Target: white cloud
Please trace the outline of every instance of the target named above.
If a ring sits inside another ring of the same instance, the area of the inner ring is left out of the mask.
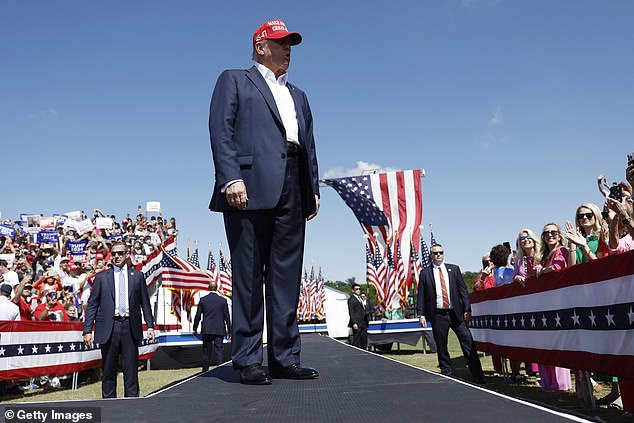
[[[323,178],[335,178],[349,176],[353,176],[370,173],[374,171],[381,173],[388,172],[393,172],[401,170],[396,168],[384,167],[378,164],[370,163],[362,161],[356,161],[356,168],[350,168],[346,169],[342,166],[339,166],[329,169],[323,174]]]
[[[503,124],[504,122],[502,114],[501,109],[500,107],[496,107],[498,108],[493,112],[491,117],[488,119],[487,123],[489,127],[498,126]]]

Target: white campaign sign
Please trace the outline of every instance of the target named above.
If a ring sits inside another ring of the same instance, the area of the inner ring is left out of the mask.
[[[160,212],[161,208],[160,206],[160,202],[156,201],[148,201],[146,204],[146,208],[147,212]]]
[[[113,222],[112,218],[108,217],[100,217],[96,218],[96,227],[99,229],[104,229],[111,230],[113,227]]]

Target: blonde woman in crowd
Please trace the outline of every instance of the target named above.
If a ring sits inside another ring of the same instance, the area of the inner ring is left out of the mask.
[[[540,253],[542,268],[535,272],[537,277],[548,273],[566,268],[568,264],[569,252],[565,245],[565,239],[561,229],[556,223],[549,223],[544,226],[542,232]],[[540,384],[542,388],[547,391],[567,391],[572,388],[570,370],[550,365],[542,365],[538,365],[540,377]]]
[[[527,278],[535,276],[537,271],[541,269],[541,257],[540,255],[541,243],[539,239],[531,229],[522,229],[519,233],[516,240],[516,248],[517,252],[515,258],[514,272],[513,281],[524,285]]]
[[[568,265],[572,265],[603,257],[609,254],[608,246],[604,239],[605,235],[602,230],[603,224],[603,219],[599,208],[594,204],[588,203],[584,203],[577,208],[575,215],[576,226],[567,220],[565,225],[566,229],[566,235],[571,243],[571,252]]]

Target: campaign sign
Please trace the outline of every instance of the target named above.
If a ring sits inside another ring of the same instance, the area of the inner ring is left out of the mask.
[[[82,235],[94,229],[94,226],[91,220],[87,218],[80,222],[77,226],[77,232],[81,235]]]
[[[40,217],[40,219],[39,224],[42,231],[46,231],[55,229],[55,218],[53,217]]]
[[[146,202],[146,208],[147,212],[160,212],[161,210],[160,202],[156,201],[150,201]]]
[[[66,249],[73,255],[82,255],[84,254],[86,249],[87,241],[83,240],[85,241],[68,241],[66,244]]]
[[[58,214],[54,214],[53,217],[56,219],[57,225],[64,225],[66,221],[68,218],[67,216]]]
[[[81,211],[71,211],[73,212],[68,212],[64,213],[64,215],[73,220],[80,221],[81,219]]]
[[[113,219],[109,217],[99,217],[97,218],[96,219],[96,226],[99,230],[100,229],[112,230],[113,226]]]
[[[13,263],[15,260],[15,255],[14,253],[11,253],[7,254],[0,254],[0,260],[4,260],[8,262],[9,263]]]
[[[42,231],[37,234],[37,243],[43,243],[56,244],[58,241],[58,233],[55,231]]]
[[[10,237],[10,238],[14,239],[15,237],[15,229],[9,226],[4,225],[0,225],[0,236]]]
[[[107,238],[111,240],[116,241],[123,240],[123,235],[121,234],[118,234],[114,235],[109,235]]]

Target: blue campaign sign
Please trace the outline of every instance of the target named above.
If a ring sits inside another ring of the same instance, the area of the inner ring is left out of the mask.
[[[10,238],[14,239],[15,237],[15,229],[9,226],[4,225],[0,225],[0,236],[10,237]]]
[[[86,248],[87,242],[88,241],[68,241],[66,245],[66,247],[69,252],[74,255],[80,255],[84,254]]]
[[[37,233],[37,243],[43,243],[54,244],[58,242],[58,233],[55,231],[41,231]]]

